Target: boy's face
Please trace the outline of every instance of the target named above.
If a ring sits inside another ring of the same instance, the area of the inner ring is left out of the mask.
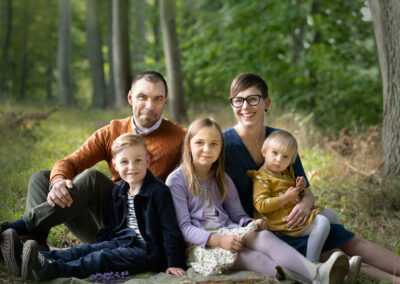
[[[264,167],[268,170],[274,173],[279,174],[281,173],[290,165],[291,161],[291,157],[286,153],[284,153],[278,149],[274,147],[268,147],[263,151],[263,155],[265,159]]]
[[[114,156],[113,163],[114,167],[118,172],[123,180],[124,180],[132,187],[142,184],[145,177],[147,168],[150,163],[150,156],[146,152],[144,146],[140,145],[133,146],[129,146],[123,149]]]

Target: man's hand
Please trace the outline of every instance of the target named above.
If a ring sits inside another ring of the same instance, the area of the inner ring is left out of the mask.
[[[186,273],[183,269],[174,267],[170,267],[166,270],[165,274],[171,274],[176,276],[181,277],[186,275]]]
[[[56,205],[60,206],[61,208],[70,207],[71,207],[73,201],[67,189],[71,189],[73,188],[73,184],[71,180],[67,179],[65,180],[59,181],[54,184],[47,197],[47,202],[48,202],[50,206],[54,207]]]

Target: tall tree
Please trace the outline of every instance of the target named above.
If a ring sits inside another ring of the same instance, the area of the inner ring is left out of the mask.
[[[128,11],[128,0],[112,1],[112,31],[113,53],[114,90],[116,95],[115,104],[115,108],[121,108],[127,100],[126,98],[130,85],[129,78],[130,80],[130,68],[129,45],[129,39],[128,28],[129,24]]]
[[[21,71],[20,73],[19,96],[20,100],[25,98],[25,94],[27,87],[28,74],[29,68],[29,47],[28,49],[29,43],[29,36],[30,34],[29,29],[31,18],[31,14],[32,12],[30,6],[30,1],[26,1],[22,7],[23,11],[23,15],[24,21],[22,25],[21,46],[20,67]]]
[[[107,40],[108,52],[107,54],[108,58],[107,62],[109,67],[109,71],[108,76],[109,79],[107,92],[105,106],[109,108],[110,108],[114,105],[115,101],[114,75],[113,56],[112,32],[112,12],[113,0],[108,0],[107,3]]]
[[[57,57],[58,79],[58,85],[59,91],[60,103],[65,106],[70,106],[75,105],[76,102],[72,91],[71,84],[70,65],[71,43],[71,32],[72,10],[70,0],[58,0],[59,12],[59,25],[58,38]]]
[[[7,86],[8,78],[8,58],[9,50],[11,42],[12,30],[12,4],[11,0],[3,0],[3,7],[2,12],[3,10],[4,39],[2,49],[2,62],[1,71],[2,75],[0,78],[0,98],[2,98],[4,92],[5,94]]]
[[[381,72],[383,87],[383,141],[384,163],[384,175],[387,177],[400,177],[400,48],[400,2],[397,0],[369,0],[369,4],[370,8],[378,50],[378,54]]]
[[[145,48],[146,40],[146,16],[145,18],[146,12],[146,1],[140,0],[134,0],[134,15],[136,20],[135,25],[134,37],[133,44],[133,54],[132,58],[133,64],[133,69],[134,73],[137,73],[143,71],[144,59]]]
[[[169,99],[171,108],[171,114],[174,121],[181,122],[186,121],[186,110],[184,106],[184,98],[183,79],[180,58],[179,43],[176,28],[175,13],[176,15],[176,4],[175,0],[160,0],[160,6],[161,24],[162,30],[164,51],[166,62],[168,82],[169,83],[170,95]]]
[[[92,107],[99,108],[103,108],[105,103],[106,93],[103,64],[102,45],[100,26],[99,13],[99,0],[87,0],[86,19],[86,27],[88,43],[88,55],[93,88],[92,101]]]

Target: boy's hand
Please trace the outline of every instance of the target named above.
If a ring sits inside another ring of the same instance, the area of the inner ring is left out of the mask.
[[[186,275],[186,273],[183,269],[174,267],[170,267],[166,270],[165,274],[171,274],[176,276],[181,277]]]
[[[300,188],[301,190],[305,190],[304,189],[306,186],[306,181],[304,177],[302,176],[298,176],[296,179],[296,188]]]
[[[67,179],[65,180],[59,181],[54,184],[47,197],[47,202],[48,202],[50,206],[54,207],[56,205],[60,206],[61,208],[70,207],[71,207],[73,201],[70,194],[67,189],[67,188],[71,189],[73,188],[73,184],[71,180]]]
[[[258,231],[267,230],[268,228],[268,227],[264,220],[262,219],[256,219],[254,220],[253,220],[257,225],[258,226],[256,231]]]

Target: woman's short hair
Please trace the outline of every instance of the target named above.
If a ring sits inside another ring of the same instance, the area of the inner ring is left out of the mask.
[[[250,73],[243,73],[239,75],[232,81],[232,83],[230,89],[230,98],[231,98],[235,97],[238,93],[247,89],[251,87],[256,87],[261,93],[263,99],[268,98],[268,88],[267,84],[264,80],[263,78],[256,74]]]

